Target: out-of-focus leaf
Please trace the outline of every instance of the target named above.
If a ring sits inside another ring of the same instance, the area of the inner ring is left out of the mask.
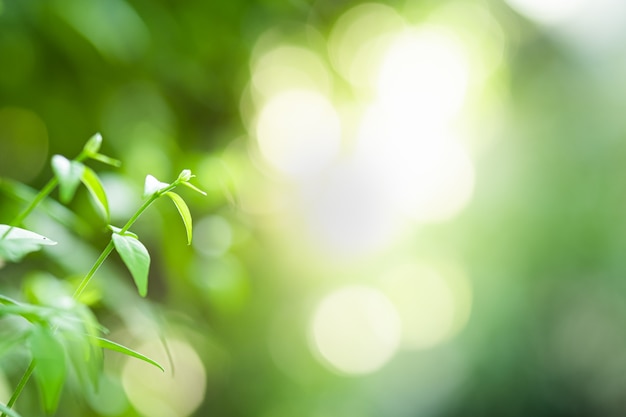
[[[85,167],[81,180],[92,196],[98,210],[108,224],[110,217],[110,215],[107,197],[104,189],[96,173],[88,167]]]
[[[1,411],[9,417],[21,417],[17,412],[12,409],[8,408],[7,406],[2,403],[0,403],[0,411]]]
[[[125,264],[131,273],[137,287],[139,294],[143,297],[147,296],[148,276],[150,261],[149,253],[142,243],[136,238],[132,236],[113,233],[112,237],[115,248],[120,255]]]
[[[83,219],[79,217],[65,206],[54,199],[46,199],[39,204],[41,209],[54,220],[74,231],[78,235],[86,234],[90,227]],[[2,178],[0,181],[0,192],[5,194],[22,203],[29,204],[36,196],[38,191],[28,186],[17,181]]]
[[[41,395],[44,408],[46,412],[51,413],[56,410],[66,375],[65,353],[62,345],[55,337],[51,330],[47,328],[37,326],[33,331],[30,339],[32,356],[36,364],[35,372],[35,376]]]
[[[192,238],[192,218],[188,207],[183,199],[177,194],[173,192],[168,192],[164,195],[167,195],[173,201],[181,216],[185,226],[187,235],[188,244],[191,244]]]
[[[205,196],[208,194],[206,192],[201,190],[195,186],[187,182],[182,182],[182,186],[183,185],[190,188],[195,191]]]
[[[122,165],[121,161],[118,160],[99,153],[97,153],[89,156],[92,159],[97,160],[111,166],[118,167]]]
[[[118,234],[122,234],[134,237],[134,238],[138,239],[138,235],[132,232],[128,231],[126,231],[122,233],[122,229],[112,225],[108,225],[108,228],[114,232]]]
[[[182,170],[177,179],[180,181],[184,182],[188,182],[190,179],[194,177],[194,176],[191,171],[192,170],[187,169],[183,169],[185,170]]]
[[[13,330],[10,334],[2,334],[0,340],[0,359],[7,352],[9,352],[14,349],[15,346],[21,343],[27,339],[29,332],[27,331],[17,331]]]
[[[103,139],[100,133],[96,133],[88,140],[83,148],[84,151],[90,156],[91,156],[97,153],[100,149]]]
[[[165,370],[160,364],[153,360],[140,353],[133,350],[110,340],[98,337],[92,338],[94,343],[103,348],[115,351],[123,354],[129,356],[137,358],[154,366],[158,368],[163,371]]]
[[[33,232],[23,229],[2,224],[0,224],[0,257],[13,262],[19,261],[27,254],[41,249],[42,246],[55,245],[57,243],[48,238]]]
[[[146,197],[153,195],[153,194],[170,186],[170,184],[165,183],[158,180],[152,175],[147,175],[145,180],[143,196]]]
[[[83,164],[77,161],[71,161],[61,155],[54,155],[51,162],[53,171],[59,182],[60,196],[60,200],[64,203],[68,203],[73,197],[77,188],[80,183],[85,167]]]

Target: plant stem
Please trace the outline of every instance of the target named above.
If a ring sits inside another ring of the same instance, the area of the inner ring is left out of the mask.
[[[14,218],[10,223],[10,227],[0,236],[0,241],[6,238],[13,228],[19,226],[22,222],[55,188],[58,184],[58,180],[55,176],[48,181],[48,182],[39,192],[29,205]],[[75,158],[75,161],[81,162],[89,156],[83,151]]]
[[[29,366],[21,378],[11,397],[6,405],[7,408],[11,409],[20,395],[31,376],[35,368],[35,361],[31,359]],[[6,414],[3,412],[0,417],[6,417]]]
[[[78,299],[92,278],[114,248],[114,244],[112,239],[105,248],[90,270],[81,281],[74,293],[73,298]],[[178,180],[164,189],[151,195],[137,210],[131,217],[119,232],[122,233],[126,232],[152,203],[162,195],[167,192],[173,190],[178,184]]]
[[[74,299],[78,299],[94,275],[110,254],[114,248],[114,244],[111,239],[92,267],[79,284],[73,296]],[[137,210],[120,231],[120,233],[126,232],[137,220],[146,209],[156,200],[165,193],[170,191],[180,184],[181,180],[177,180],[165,188],[152,194]],[[35,362],[31,361],[30,365],[26,370],[7,405],[7,408],[11,408],[20,395],[24,387],[30,378],[35,368]],[[56,179],[52,179],[33,201],[35,204],[31,203],[22,218],[22,220],[33,210],[35,206],[53,190],[57,183]],[[7,417],[3,412],[0,417]],[[3,235],[0,240],[5,237]]]
[[[48,181],[48,182],[41,190],[26,208],[21,212],[10,222],[10,226],[4,233],[0,238],[0,240],[6,238],[13,228],[18,226],[54,189],[57,185],[59,180],[55,177]]]

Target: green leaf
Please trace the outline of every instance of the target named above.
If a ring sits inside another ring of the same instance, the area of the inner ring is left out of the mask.
[[[1,411],[9,417],[21,417],[17,412],[12,409],[9,408],[5,405],[1,403],[0,404],[0,411]]]
[[[183,185],[190,188],[195,191],[205,196],[208,194],[206,192],[201,190],[195,186],[187,182],[182,182],[182,186]]]
[[[131,236],[138,239],[138,235],[132,232],[128,231],[122,232],[122,229],[112,225],[108,225],[107,227],[112,231],[118,234],[121,234]]]
[[[184,182],[188,182],[190,179],[194,177],[194,176],[189,169],[184,169],[179,175],[177,179],[179,181]]]
[[[168,192],[164,194],[172,199],[181,216],[185,226],[187,235],[188,244],[191,244],[192,238],[192,218],[188,207],[183,199],[177,194],[173,192]]]
[[[164,368],[158,363],[142,354],[124,346],[117,343],[104,338],[94,337],[92,339],[94,343],[103,348],[118,352],[128,356],[134,357],[155,366],[164,372]]]
[[[0,258],[15,262],[20,260],[28,253],[40,250],[42,246],[56,245],[57,243],[48,238],[33,232],[23,229],[2,224],[0,224]]]
[[[68,203],[73,197],[77,188],[80,183],[85,167],[83,164],[77,161],[71,161],[60,155],[54,155],[51,162],[53,171],[59,182],[60,192],[60,200],[64,203]]]
[[[83,148],[84,151],[90,156],[97,153],[99,150],[101,146],[103,140],[101,135],[100,133],[96,133],[88,140]]]
[[[146,197],[150,196],[170,186],[170,184],[165,183],[158,180],[152,175],[147,175],[145,180],[143,196]]]
[[[81,180],[90,193],[100,213],[107,222],[109,221],[110,215],[106,193],[96,173],[91,169],[85,166]]]
[[[131,273],[138,290],[139,294],[143,297],[147,296],[148,276],[150,261],[150,257],[148,251],[138,239],[132,236],[113,233],[112,237],[115,248],[120,255],[123,261]]]
[[[35,372],[35,376],[41,395],[44,408],[46,412],[50,413],[54,412],[57,407],[64,381],[66,376],[65,353],[62,345],[54,336],[50,329],[37,326],[33,329],[31,340],[31,352],[36,364]]]
[[[121,161],[118,160],[99,153],[89,155],[91,159],[97,160],[111,166],[118,167],[122,165]]]

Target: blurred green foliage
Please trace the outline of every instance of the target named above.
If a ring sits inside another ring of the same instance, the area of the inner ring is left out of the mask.
[[[418,25],[434,14],[454,31],[486,28],[473,53],[497,56],[495,68],[474,86],[456,128],[465,132],[476,179],[471,200],[459,215],[445,222],[408,227],[397,241],[374,255],[342,258],[329,245],[320,247],[301,224],[304,213],[318,199],[290,199],[296,186],[259,163],[249,93],[254,58],[263,35],[323,54],[335,21],[362,1],[260,0],[256,1],[36,0],[2,0],[0,12],[0,222],[9,222],[51,175],[50,158],[54,153],[74,157],[91,134],[102,131],[105,153],[123,161],[121,169],[97,166],[109,195],[112,224],[122,223],[139,205],[145,174],[170,182],[184,168],[191,168],[208,197],[185,193],[194,221],[194,245],[184,246],[186,232],[177,214],[173,205],[158,202],[135,226],[152,257],[148,300],[139,300],[119,258],[111,258],[84,295],[112,337],[165,364],[167,380],[118,356],[106,356],[100,391],[83,400],[66,387],[58,416],[335,416],[623,416],[626,361],[626,181],[622,172],[626,164],[626,82],[626,38],[622,6],[606,1],[572,21],[545,22],[513,5],[524,1],[385,1],[410,24]],[[471,313],[455,335],[427,348],[398,350],[383,366],[369,374],[348,376],[329,365],[311,332],[311,318],[323,297],[344,285],[377,285],[392,265],[415,261],[436,262],[460,264],[471,288]],[[0,293],[19,299],[31,292],[27,277],[43,271],[76,285],[106,243],[105,223],[100,218],[82,189],[67,208],[51,198],[24,225],[62,244],[0,269]],[[25,353],[0,357],[0,402],[5,402],[28,362]],[[334,97],[361,99],[326,56]],[[23,416],[38,415],[36,390],[30,386],[16,408]],[[495,29],[469,14],[448,12],[471,4],[488,15]],[[0,338],[12,329],[0,320]],[[160,346],[163,339],[169,342],[172,359]],[[392,167],[370,173],[376,179]]]

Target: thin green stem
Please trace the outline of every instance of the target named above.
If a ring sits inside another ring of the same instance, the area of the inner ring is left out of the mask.
[[[4,233],[0,238],[0,240],[6,238],[13,228],[18,226],[54,189],[57,185],[59,180],[55,177],[48,181],[48,182],[41,190],[26,208],[19,213],[10,223],[10,226]]]
[[[55,189],[58,184],[58,179],[53,176],[48,182],[40,191],[26,208],[19,213],[10,223],[10,227],[0,236],[0,241],[6,238],[13,228],[19,226],[34,209]],[[75,159],[76,162],[81,162],[89,156],[83,150]]]
[[[97,271],[107,258],[114,248],[112,239],[105,248],[90,270],[81,281],[74,293],[73,298],[78,299],[89,283]],[[164,189],[152,195],[146,200],[143,203],[131,217],[123,227],[119,233],[123,233],[129,230],[130,228],[150,205],[162,195],[167,192],[175,188],[179,182],[177,181]]]
[[[35,361],[31,359],[29,366],[21,378],[6,406],[7,408],[11,409],[17,400],[31,376],[35,368]],[[6,414],[3,412],[0,417],[6,417]]]
[[[111,239],[92,267],[79,284],[73,296],[74,299],[78,299],[94,275],[110,254],[115,247]],[[162,190],[156,192],[149,197],[137,210],[120,231],[120,233],[126,232],[137,220],[149,206],[161,196],[177,187],[182,180],[179,179]],[[32,361],[22,377],[12,396],[7,405],[7,408],[11,408],[20,395],[24,387],[29,380],[35,368],[35,362]],[[56,185],[56,180],[52,179],[40,194],[42,195],[37,202],[38,203],[52,191]],[[23,220],[37,204],[31,204],[22,219]],[[50,186],[50,188],[45,194],[42,192]],[[6,417],[5,413],[1,413],[0,417]],[[81,157],[81,154],[77,160]]]
[[[73,296],[74,299],[78,299],[90,281],[93,276],[104,262],[108,256],[112,251],[114,247],[113,243],[114,242],[110,241],[98,258],[92,267],[82,280],[76,290]]]

